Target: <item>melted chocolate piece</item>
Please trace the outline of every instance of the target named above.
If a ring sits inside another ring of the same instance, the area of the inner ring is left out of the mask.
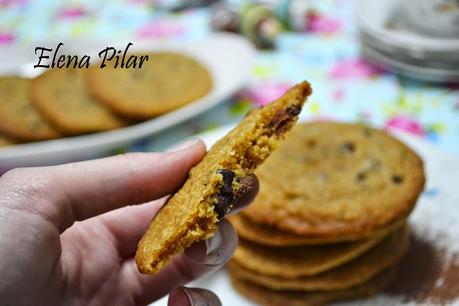
[[[366,178],[366,174],[363,172],[359,172],[356,177],[356,180],[359,182],[363,182]]]
[[[223,218],[230,210],[234,203],[234,196],[232,187],[232,183],[235,177],[235,173],[228,169],[218,169],[217,173],[222,175],[223,179],[223,184],[220,188],[219,194],[216,197],[216,202],[214,206],[214,210],[217,214],[218,219]]]
[[[403,176],[397,175],[393,175],[392,178],[392,182],[395,184],[399,184],[403,183]]]
[[[297,106],[290,106],[285,109],[285,111],[278,112],[275,117],[268,125],[268,127],[274,129],[274,133],[277,135],[281,135],[288,128],[289,124],[295,116],[296,116],[301,112],[301,108]]]
[[[254,174],[248,174],[247,176],[236,178],[236,179],[239,184],[239,188],[233,191],[233,197],[234,205],[244,203],[244,202],[248,203],[244,198],[248,197],[252,197],[254,191],[258,193],[258,180]]]
[[[351,153],[355,152],[355,144],[351,142],[345,142],[341,144],[340,148],[341,152],[346,153]]]
[[[367,127],[366,126],[363,130],[364,135],[368,138],[370,138],[372,135],[372,131]]]

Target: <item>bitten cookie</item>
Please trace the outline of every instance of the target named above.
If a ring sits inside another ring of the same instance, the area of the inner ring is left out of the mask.
[[[140,272],[148,274],[154,274],[169,261],[170,257],[181,252],[194,242],[212,237],[217,228],[218,220],[224,216],[242,193],[245,185],[244,181],[251,176],[256,167],[263,162],[278,145],[283,138],[285,133],[295,124],[306,98],[311,94],[311,89],[307,81],[293,87],[277,100],[266,106],[252,111],[231,131],[213,146],[201,162],[190,171],[189,177],[181,189],[173,195],[153,220],[139,243],[136,255],[136,262]]]
[[[417,199],[423,188],[425,179],[422,162],[418,155],[401,142],[381,131],[363,125],[328,122],[318,122],[297,125],[279,148],[263,166],[258,169],[257,174],[260,181],[260,192],[253,204],[242,212],[243,216],[254,222],[270,225],[281,230],[303,236],[338,240],[349,235],[364,236],[407,217],[415,205]]]
[[[31,102],[29,94],[29,80],[25,78],[10,76],[0,77],[0,132],[11,138],[21,141],[36,141],[57,138],[59,135],[58,131],[47,122],[38,112]]]
[[[115,112],[125,116],[137,119],[147,119],[171,111],[206,95],[212,89],[212,80],[208,71],[199,62],[185,55],[174,53],[159,52],[148,54],[149,60],[144,62],[141,68],[129,69],[123,69],[113,68],[113,64],[101,69],[95,66],[89,72],[88,76],[90,89],[93,94]]]
[[[31,92],[33,103],[46,118],[64,134],[71,135],[105,131],[121,127],[126,124],[126,121],[116,116],[102,105],[89,94],[86,86],[85,75],[87,71],[83,69],[55,69],[47,71],[33,80],[31,84]]]
[[[375,277],[382,271],[387,269],[397,263],[407,251],[409,240],[409,231],[407,227],[404,227],[391,234],[368,252],[346,263],[335,268],[316,275],[293,278],[285,278],[258,273],[243,267],[235,261],[231,261],[228,265],[229,272],[237,277],[274,290],[298,290],[313,291],[318,290],[323,291],[347,289],[364,283]]]
[[[396,268],[391,268],[364,284],[347,289],[331,291],[283,291],[271,290],[262,286],[257,285],[245,280],[232,276],[231,280],[235,289],[245,296],[265,306],[313,306],[326,304],[334,301],[368,296],[372,296],[387,287],[394,277],[396,272]]]

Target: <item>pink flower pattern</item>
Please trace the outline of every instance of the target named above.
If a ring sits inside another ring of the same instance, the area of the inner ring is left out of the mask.
[[[330,78],[338,80],[341,79],[370,78],[379,75],[384,71],[382,69],[360,58],[354,58],[352,59],[346,59],[335,63],[330,72]]]
[[[338,32],[341,28],[342,26],[340,21],[336,19],[333,19],[329,17],[321,15],[315,12],[310,12],[308,15],[308,19],[306,29],[307,31],[315,33],[334,33]]]
[[[0,32],[0,45],[4,44],[8,44],[11,43],[15,40],[15,36],[12,33],[8,32]]]
[[[241,95],[247,99],[252,102],[257,106],[262,106],[268,104],[279,97],[288,90],[291,85],[284,83],[265,83],[256,86],[256,87],[246,89]]]
[[[57,14],[57,18],[61,20],[79,18],[87,14],[89,14],[88,13],[84,7],[70,7],[68,8],[64,8],[60,10]]]
[[[390,118],[390,119],[387,120],[384,126],[384,129],[389,131],[392,129],[399,129],[403,131],[407,132],[416,136],[424,136],[426,133],[421,125],[417,121],[412,118],[411,118],[401,115]]]
[[[0,0],[0,6],[10,7],[15,6],[22,6],[27,4],[27,0]]]
[[[166,21],[154,21],[156,22],[151,22],[143,25],[137,32],[137,36],[141,39],[156,38],[164,38],[174,36],[178,36],[182,35],[185,31],[184,27],[182,25]]]

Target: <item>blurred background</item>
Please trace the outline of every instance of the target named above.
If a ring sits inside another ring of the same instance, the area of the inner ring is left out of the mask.
[[[386,130],[399,129],[426,140],[459,157],[459,90],[458,1],[418,1],[414,9],[411,1],[297,0],[278,1],[208,0],[125,0],[103,1],[0,0],[0,48],[5,50],[20,46],[34,46],[47,43],[54,47],[56,41],[64,41],[74,45],[123,41],[179,42],[184,43],[206,40],[217,32],[234,32],[255,44],[257,51],[249,70],[250,77],[238,91],[198,116],[122,147],[112,152],[161,150],[189,136],[240,120],[250,108],[268,103],[280,95],[290,86],[306,78],[313,84],[314,93],[303,115],[319,119],[338,119],[369,123]],[[1,62],[9,61],[4,55]],[[433,25],[425,30],[425,24]]]

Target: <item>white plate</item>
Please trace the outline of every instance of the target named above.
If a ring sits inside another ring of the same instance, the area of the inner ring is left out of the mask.
[[[408,77],[424,81],[439,82],[453,82],[459,80],[459,69],[446,69],[431,67],[424,65],[423,66],[409,63],[408,61],[403,61],[397,58],[397,56],[385,53],[378,50],[367,44],[362,39],[361,50],[362,55],[369,61],[387,68],[395,72]]]
[[[439,247],[447,248],[452,251],[459,252],[459,196],[457,192],[457,182],[459,182],[459,159],[440,150],[420,139],[403,133],[396,132],[396,136],[405,142],[423,158],[427,177],[426,190],[436,190],[437,194],[434,198],[425,194],[421,196],[416,208],[410,218],[410,222],[415,230],[422,233],[423,237],[437,243]],[[238,294],[232,287],[225,270],[220,270],[212,275],[191,283],[189,286],[205,288],[214,291],[219,297],[224,305],[251,306],[258,305]],[[344,303],[342,305],[378,306],[397,305],[418,305],[413,302],[404,302],[402,298],[381,294],[372,298],[356,300]],[[229,131],[231,127],[224,127],[204,134],[198,135],[209,147]],[[167,298],[164,298],[151,305],[162,306],[167,306]],[[459,305],[459,301],[457,300],[447,305]],[[418,269],[429,269],[424,266]]]
[[[20,166],[43,165],[59,163],[90,158],[130,143],[137,139],[156,133],[166,128],[190,118],[212,107],[240,89],[248,78],[255,51],[251,43],[240,36],[229,34],[216,34],[201,42],[181,43],[147,42],[135,43],[135,48],[145,50],[165,50],[178,51],[192,56],[204,64],[210,71],[212,75],[214,86],[209,94],[202,98],[181,108],[145,122],[112,131],[27,144],[23,144],[5,148],[0,150],[0,169],[4,170]],[[0,67],[0,71],[11,71],[11,64],[5,68]],[[30,75],[30,69],[21,67],[23,73]],[[22,58],[31,58],[28,54]]]
[[[459,38],[445,38],[432,35],[421,34],[415,31],[411,27],[406,25],[406,15],[401,4],[407,5],[412,2],[397,0],[376,0],[372,1],[360,0],[356,3],[356,15],[360,33],[362,54],[368,59],[405,76],[427,81],[440,82],[454,82],[459,80]]]
[[[387,23],[394,17],[396,13],[400,13],[400,0],[376,0],[372,1],[364,0],[359,0],[356,4],[356,14],[358,25],[361,30],[378,39],[385,42],[386,44],[409,50],[415,54],[417,52],[425,52],[450,53],[455,54],[459,48],[459,39],[454,39],[433,37],[419,34],[406,28],[394,30],[387,29]]]

